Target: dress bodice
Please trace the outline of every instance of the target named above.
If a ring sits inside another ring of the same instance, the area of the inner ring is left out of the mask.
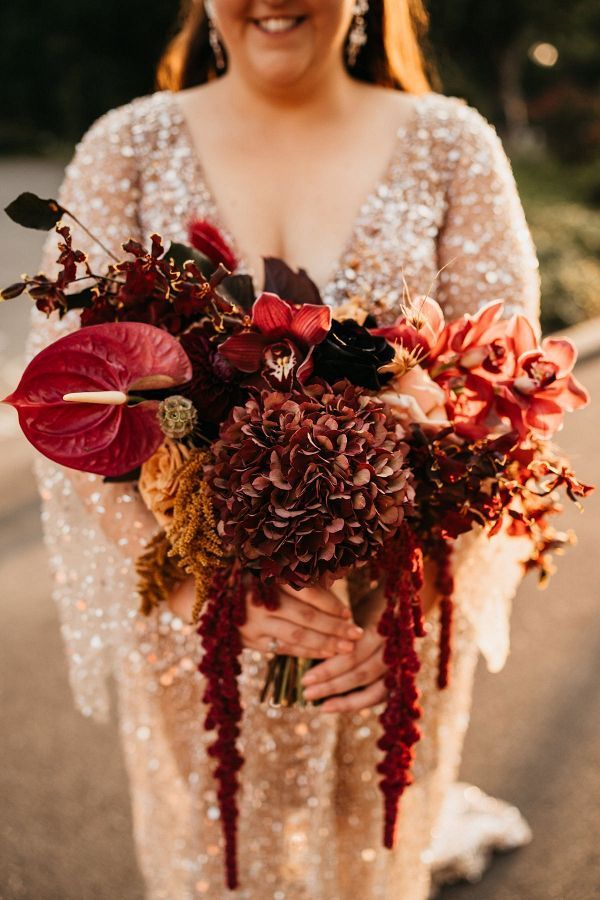
[[[509,162],[494,128],[475,110],[461,100],[432,92],[414,97],[414,113],[407,125],[399,127],[393,152],[386,169],[363,202],[354,223],[349,223],[348,237],[327,283],[320,286],[325,301],[332,306],[356,296],[384,321],[395,318],[403,298],[404,282],[414,296],[429,291],[442,305],[448,316],[460,315],[498,297],[506,298],[508,311],[521,309],[538,316],[539,280],[536,256],[517,193]],[[155,231],[172,240],[185,240],[189,220],[204,217],[219,227],[236,252],[242,271],[250,271],[222,217],[199,160],[182,110],[174,94],[167,91],[141,98],[102,117],[85,136],[68,173],[74,194],[70,201],[92,222],[101,214],[103,229],[112,233],[115,244],[127,238],[126,224],[145,237]],[[121,177],[107,184],[116,168]],[[257,289],[262,280],[253,272]],[[310,259],[303,263],[310,275]]]

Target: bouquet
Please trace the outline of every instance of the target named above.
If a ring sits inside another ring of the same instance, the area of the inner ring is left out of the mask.
[[[430,296],[407,298],[394,325],[380,326],[367,312],[368,298],[352,300],[333,314],[304,270],[292,271],[281,259],[265,258],[265,290],[257,298],[250,277],[235,273],[236,260],[220,234],[206,221],[190,226],[190,245],[165,245],[153,234],[149,249],[129,239],[104,273],[93,273],[84,254],[73,246],[66,208],[26,193],[6,208],[13,220],[33,228],[56,229],[60,237],[57,277],[29,276],[2,291],[3,300],[27,293],[48,316],[78,310],[82,327],[58,340],[32,359],[15,391],[4,400],[16,408],[24,435],[51,460],[110,479],[134,479],[158,529],[137,564],[142,612],[147,614],[167,598],[175,584],[192,574],[196,585],[194,616],[203,647],[199,668],[205,677],[206,728],[218,732],[209,752],[215,758],[228,887],[237,887],[236,839],[238,774],[243,762],[237,747],[242,712],[237,683],[247,602],[277,608],[278,586],[332,585],[359,571],[384,594],[385,606],[377,629],[385,639],[387,701],[380,717],[382,759],[378,767],[385,807],[384,844],[392,848],[400,795],[409,783],[415,743],[419,740],[418,639],[425,634],[419,596],[425,555],[435,561],[440,623],[438,685],[443,690],[450,675],[453,600],[452,547],[456,537],[477,528],[530,536],[531,554],[525,568],[536,568],[543,583],[552,570],[551,556],[572,538],[553,529],[550,517],[560,510],[559,488],[577,502],[592,490],[580,482],[550,438],[560,429],[565,413],[585,406],[589,396],[572,374],[576,352],[568,340],[539,339],[525,316],[502,317],[503,301],[488,303],[477,312],[446,323],[442,309]],[[313,661],[275,655],[270,658],[262,699],[281,705],[303,703],[301,677]]]

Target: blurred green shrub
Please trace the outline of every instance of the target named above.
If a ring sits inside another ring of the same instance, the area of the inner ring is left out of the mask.
[[[521,161],[514,162],[513,167],[540,262],[542,285],[542,325],[545,332],[562,328],[587,318],[600,315],[600,215],[597,205],[600,198],[600,165],[584,167],[567,167],[551,161]]]

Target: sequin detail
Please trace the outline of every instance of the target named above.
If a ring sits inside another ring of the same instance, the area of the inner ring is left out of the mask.
[[[455,553],[456,599],[452,683],[443,693],[436,688],[438,614],[428,615],[419,645],[423,737],[417,748],[413,783],[402,798],[396,850],[381,848],[381,804],[376,772],[379,707],[356,714],[324,714],[315,709],[276,710],[256,704],[266,662],[259,653],[244,649],[241,688],[245,712],[241,744],[245,759],[239,835],[242,888],[234,893],[223,889],[221,828],[202,719],[203,681],[196,668],[200,651],[195,630],[163,608],[145,619],[137,614],[134,559],[156,530],[133,485],[104,485],[99,477],[76,474],[40,458],[35,465],[43,502],[43,522],[74,693],[81,712],[102,719],[108,714],[107,674],[116,675],[122,744],[130,777],[137,850],[149,900],[234,897],[247,900],[351,900],[358,884],[364,900],[426,900],[430,882],[430,838],[447,791],[456,777],[469,714],[474,667],[480,648],[494,671],[502,667],[508,648],[508,616],[526,548],[501,534],[491,540],[476,534],[461,539]],[[355,296],[370,298],[371,308],[385,323],[394,319],[402,296],[402,275],[415,296],[430,289],[450,317],[473,311],[492,298],[507,297],[507,311],[522,310],[537,318],[539,298],[538,265],[508,161],[495,131],[480,114],[458,99],[431,93],[415,98],[416,119],[400,136],[388,170],[361,208],[349,240],[323,293],[331,307]],[[219,225],[217,207],[204,181],[175,96],[162,91],[106,114],[85,135],[66,173],[60,199],[111,247],[130,237],[144,241],[154,230],[173,240],[185,240],[188,221],[203,217]],[[59,323],[33,311],[29,356],[78,324],[72,312]],[[88,251],[93,268],[106,262],[83,233],[74,227],[75,244]],[[51,236],[44,255],[44,269],[51,271],[56,248]]]

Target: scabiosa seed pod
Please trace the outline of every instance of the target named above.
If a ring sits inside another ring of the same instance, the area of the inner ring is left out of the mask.
[[[243,407],[235,407],[221,428],[219,441],[214,446],[215,464],[207,468],[206,477],[219,518],[218,533],[242,564],[264,579],[300,587],[346,574],[353,566],[365,564],[398,529],[414,497],[411,472],[406,463],[408,449],[403,428],[389,415],[386,406],[346,380],[331,386],[323,382],[288,394],[265,391],[249,399]]]
[[[160,402],[158,409],[158,420],[164,434],[168,437],[174,439],[181,439],[191,434],[197,423],[197,412],[191,400],[180,395],[173,395]]]

